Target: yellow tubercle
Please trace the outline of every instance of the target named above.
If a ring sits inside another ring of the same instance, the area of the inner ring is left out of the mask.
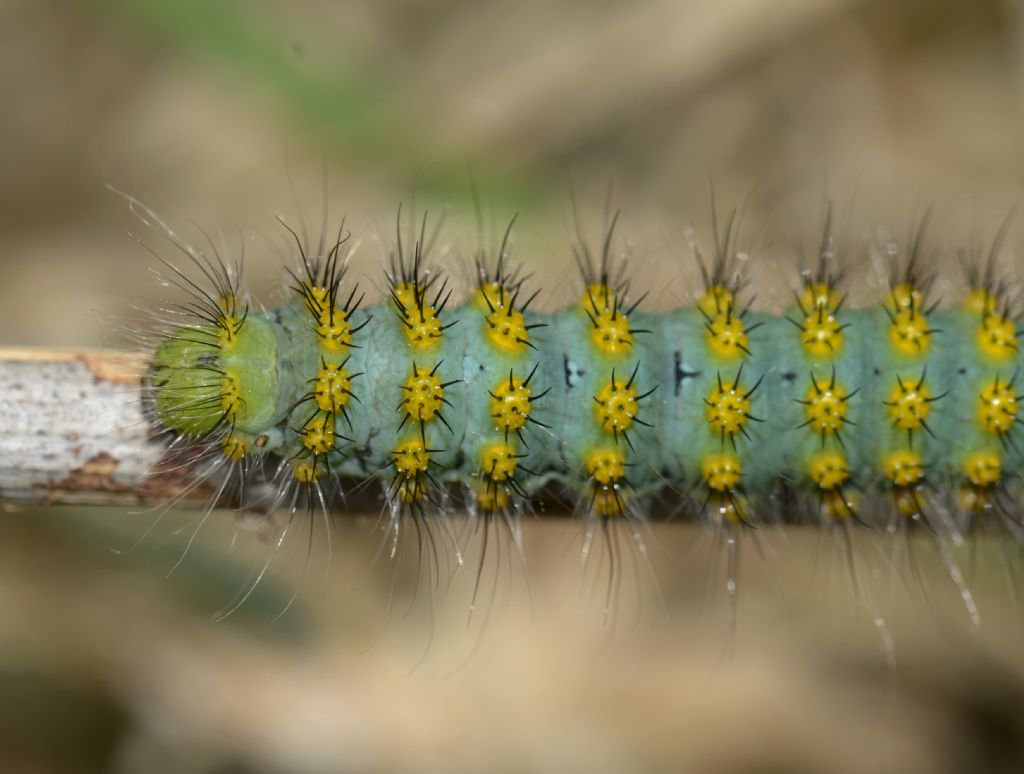
[[[592,284],[587,286],[582,302],[582,306],[588,316],[591,326],[591,338],[594,344],[601,352],[611,355],[621,355],[629,352],[633,345],[634,339],[625,310],[621,308],[619,300],[611,286],[600,284]]]
[[[735,454],[725,452],[721,453],[712,453],[705,456],[701,464],[701,471],[704,482],[711,490],[721,493],[730,492],[740,484],[742,477],[742,464],[740,458]]]
[[[330,351],[339,352],[348,348],[352,341],[352,326],[345,311],[332,304],[329,289],[324,287],[314,286],[307,286],[306,295],[307,307],[316,321],[316,333],[321,344]]]
[[[345,368],[339,365],[327,364],[318,371],[313,391],[314,399],[319,409],[327,413],[338,413],[348,403],[351,396],[351,377]]]
[[[834,312],[838,305],[838,297],[834,287],[826,283],[815,282],[805,285],[799,295],[799,306],[808,316],[820,309],[830,313]]]
[[[721,378],[705,398],[706,410],[706,418],[713,431],[719,434],[722,439],[730,439],[743,431],[751,416],[751,397],[752,391],[740,386],[738,379],[731,382],[723,382]]]
[[[975,487],[984,488],[994,486],[1002,479],[1001,466],[1001,457],[997,452],[990,450],[978,450],[967,455],[963,463],[964,474],[969,482]]]
[[[734,306],[735,298],[733,292],[723,285],[713,285],[706,290],[700,297],[697,302],[698,309],[707,317],[711,318],[723,313],[728,309]]]
[[[1019,396],[1017,391],[1010,382],[1000,383],[998,378],[985,386],[979,396],[978,409],[978,414],[981,425],[988,432],[1001,435],[1010,431],[1016,423],[1019,410]]]
[[[829,436],[837,435],[844,425],[848,411],[848,402],[849,396],[845,389],[833,379],[827,384],[820,384],[812,377],[812,384],[808,390],[804,404],[804,413],[807,425],[813,432],[820,435]]]
[[[504,487],[499,487],[492,481],[485,481],[477,484],[474,489],[475,497],[475,502],[478,509],[485,512],[491,513],[503,510],[509,506],[509,496]]]
[[[983,511],[991,505],[991,499],[986,488],[970,485],[960,486],[957,492],[957,500],[959,508],[963,513],[968,513],[976,515]]]
[[[616,381],[614,377],[604,385],[595,397],[595,419],[598,425],[604,432],[616,435],[629,429],[633,425],[638,409],[637,389],[622,381]]]
[[[507,308],[510,302],[510,293],[507,287],[501,283],[492,281],[480,283],[473,298],[474,305],[481,311],[492,311]]]
[[[989,358],[997,360],[1003,360],[1014,358],[1018,355],[1019,347],[1015,321],[1010,316],[993,313],[984,313],[978,325],[976,331],[976,343],[980,351]]]
[[[705,324],[705,332],[707,345],[711,352],[721,358],[732,359],[743,357],[749,353],[749,337],[741,316],[735,312],[731,304],[728,304],[725,310],[707,320]]]
[[[913,308],[905,308],[892,315],[889,330],[890,343],[897,352],[909,356],[918,356],[927,352],[931,341],[931,332],[926,316]]]
[[[392,290],[392,294],[395,302],[399,309],[403,314],[408,312],[417,308],[420,295],[420,291],[417,284],[412,282],[398,282],[393,285]]]
[[[407,480],[417,478],[426,473],[429,467],[430,455],[423,442],[418,438],[412,438],[400,444],[391,453],[394,466],[399,476]]]
[[[523,313],[512,306],[512,294],[509,288],[500,282],[489,281],[480,284],[473,298],[473,305],[485,313],[483,319],[483,329],[489,341],[503,351],[516,353],[525,350],[529,345],[530,336]]]
[[[438,372],[437,366],[431,371],[419,370],[414,362],[412,369],[403,386],[402,408],[410,417],[419,422],[428,422],[436,418],[442,410],[445,390]]]
[[[518,463],[515,449],[511,444],[498,442],[490,445],[482,449],[480,466],[483,474],[494,482],[504,482],[514,478]]]
[[[609,486],[621,481],[625,476],[626,462],[624,453],[616,448],[604,448],[590,452],[585,461],[585,467],[588,474],[597,483],[603,486]]]
[[[435,348],[442,336],[442,326],[440,320],[432,306],[424,306],[423,310],[413,312],[410,320],[405,321],[404,330],[407,339],[412,346],[418,349],[427,350]]]
[[[615,312],[608,311],[599,313],[592,318],[591,333],[591,339],[598,349],[608,355],[620,355],[628,353],[632,348],[634,340],[626,314],[620,310]]]
[[[713,513],[719,521],[734,525],[746,523],[747,513],[749,504],[746,498],[737,492],[714,492],[710,497],[709,502],[713,509]]]
[[[292,467],[292,476],[295,481],[302,484],[311,484],[318,480],[320,476],[320,470],[318,466],[309,461],[296,461]]]
[[[503,378],[491,393],[491,415],[495,422],[497,429],[502,430],[506,433],[520,429],[527,423],[532,407],[532,392],[522,379],[510,375],[508,379]]]
[[[898,487],[894,492],[894,500],[897,511],[900,515],[907,517],[914,517],[919,515],[922,510],[922,504],[920,498],[920,489],[916,487]]]
[[[625,515],[625,493],[618,487],[600,487],[594,492],[592,506],[592,510],[595,515],[604,518],[620,517]]]
[[[484,329],[489,340],[500,349],[509,352],[521,352],[529,346],[529,334],[523,314],[519,311],[505,308],[495,308],[494,311],[489,311],[484,318]]]
[[[240,461],[248,454],[249,448],[248,442],[243,438],[235,434],[229,434],[224,438],[222,446],[222,453],[229,459],[233,461]]]
[[[823,515],[830,520],[836,520],[856,517],[859,498],[856,493],[852,493],[845,490],[833,489],[822,492],[821,507]]]
[[[396,490],[395,495],[397,500],[402,503],[409,504],[416,503],[424,499],[426,493],[419,478],[414,478],[401,481]]]
[[[392,289],[393,298],[399,310],[399,315],[405,337],[412,347],[422,350],[430,350],[436,347],[443,335],[443,327],[436,309],[426,301],[425,292],[416,283],[402,282],[394,285]]]
[[[801,342],[805,352],[813,357],[830,357],[839,353],[844,343],[844,334],[841,325],[835,315],[825,307],[820,307],[815,311],[811,312],[805,317],[801,331]]]
[[[243,322],[243,320],[231,314],[225,313],[219,319],[219,324],[217,329],[218,337],[218,347],[223,352],[230,352],[235,348]]]
[[[922,458],[919,452],[909,449],[900,449],[889,453],[884,457],[882,465],[884,474],[896,487],[912,487],[919,483],[924,477],[924,467]]]
[[[997,300],[995,296],[987,290],[983,288],[972,288],[965,296],[962,305],[965,311],[981,316],[984,315],[989,315],[995,312],[997,307]]]
[[[335,431],[333,415],[313,417],[303,428],[301,434],[302,445],[314,454],[319,455],[327,454],[334,450]]]
[[[217,300],[217,306],[220,311],[218,318],[218,347],[223,352],[231,352],[237,343],[239,334],[245,319],[245,314],[244,310],[239,314],[240,309],[243,305],[239,298],[233,293],[222,294]]]
[[[886,305],[890,307],[896,312],[907,310],[916,310],[920,309],[923,302],[923,292],[912,283],[898,283],[892,287],[885,300]]]
[[[931,411],[931,403],[935,400],[932,395],[923,378],[914,383],[898,379],[890,394],[889,400],[886,404],[893,427],[899,430],[912,431],[923,427]]]
[[[581,301],[582,309],[591,316],[595,316],[605,312],[609,312],[618,307],[618,300],[614,289],[608,285],[599,283],[591,283],[586,286]]]
[[[226,369],[221,377],[220,392],[221,412],[229,419],[240,417],[244,409],[244,402],[240,380],[236,372],[231,369]]]
[[[846,455],[840,452],[822,452],[811,457],[808,463],[808,477],[822,490],[834,490],[843,486],[850,479],[850,473]]]
[[[624,515],[624,495],[622,488],[626,472],[626,459],[624,453],[617,448],[600,448],[590,452],[585,459],[585,469],[593,482],[592,513],[602,517],[615,517]]]

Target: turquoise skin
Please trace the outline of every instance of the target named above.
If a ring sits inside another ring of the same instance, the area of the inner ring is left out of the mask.
[[[882,483],[882,460],[889,451],[908,447],[907,433],[893,429],[886,402],[898,376],[915,384],[924,373],[933,397],[927,432],[915,431],[911,446],[924,455],[927,481],[943,483],[958,479],[965,455],[980,448],[1000,451],[1009,470],[1020,466],[1020,451],[983,430],[977,416],[978,393],[997,375],[1003,383],[1013,378],[1020,361],[997,363],[985,358],[974,341],[978,317],[962,310],[935,311],[928,318],[935,332],[930,347],[920,356],[901,355],[888,342],[889,317],[883,308],[841,311],[845,344],[832,358],[812,358],[802,348],[799,329],[783,316],[748,313],[749,357],[718,358],[708,346],[703,315],[694,307],[662,313],[635,312],[630,318],[636,344],[625,354],[610,357],[592,342],[590,320],[579,305],[551,314],[527,314],[527,323],[543,323],[530,337],[534,347],[511,353],[496,346],[487,335],[485,311],[469,304],[442,313],[446,329],[439,344],[427,351],[411,348],[393,306],[375,306],[353,313],[351,324],[362,328],[345,354],[355,396],[336,420],[336,452],[328,455],[329,468],[342,477],[392,479],[392,449],[421,430],[410,421],[402,429],[401,390],[414,362],[420,370],[438,368],[442,382],[456,381],[445,390],[444,421],[427,422],[422,431],[432,459],[432,475],[439,481],[460,484],[478,475],[482,450],[504,437],[491,418],[491,391],[512,372],[521,380],[537,369],[530,386],[537,399],[517,447],[523,457],[517,483],[529,493],[552,481],[587,490],[586,458],[596,449],[616,446],[615,439],[596,424],[594,397],[609,380],[627,381],[636,369],[635,386],[641,395],[637,417],[651,427],[636,424],[616,443],[628,458],[627,481],[641,495],[667,488],[684,491],[701,488],[701,460],[722,450],[737,454],[743,467],[742,493],[752,496],[768,494],[780,481],[811,489],[807,462],[824,448],[846,453],[854,487],[869,488]],[[324,352],[301,301],[249,315],[238,347],[222,355],[220,365],[239,373],[246,408],[234,429],[257,454],[272,452],[287,458],[304,454],[299,432],[316,410],[307,399]],[[209,382],[208,375],[197,376],[200,358],[209,358],[210,350],[171,339],[158,348],[153,364],[166,375],[156,382],[158,416],[165,426],[188,434],[210,429],[213,421],[184,417],[179,391]],[[704,399],[719,380],[733,381],[742,363],[742,384],[753,391],[748,436],[724,441],[708,424]],[[801,426],[812,373],[819,384],[831,381],[834,367],[836,379],[852,396],[840,444]]]

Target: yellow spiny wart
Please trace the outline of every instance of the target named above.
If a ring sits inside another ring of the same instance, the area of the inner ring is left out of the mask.
[[[588,474],[598,484],[602,486],[610,486],[623,480],[625,476],[626,464],[625,455],[621,450],[614,448],[604,448],[590,452],[585,461],[585,467]]]
[[[523,351],[530,346],[529,330],[522,312],[513,308],[510,291],[503,285],[496,282],[485,282],[479,287],[476,294],[477,307],[482,304],[487,313],[484,317],[484,330],[489,341],[502,350],[515,353]]]
[[[843,486],[850,479],[850,473],[846,455],[840,452],[822,452],[811,457],[808,463],[808,477],[822,490],[834,490]]]
[[[997,308],[997,297],[984,288],[973,288],[965,295],[962,305],[965,311],[981,316],[991,314],[995,312]]]
[[[717,431],[723,443],[726,439],[734,442],[735,436],[740,433],[749,438],[745,428],[749,420],[761,421],[751,414],[751,397],[759,385],[760,379],[750,390],[741,386],[741,369],[734,381],[724,383],[719,373],[716,385],[704,400],[706,407],[706,418],[713,431]]]
[[[392,453],[394,464],[397,472],[404,478],[413,478],[427,471],[430,458],[430,454],[421,440],[417,438],[413,438],[401,443]]]
[[[404,313],[417,308],[420,297],[420,290],[418,284],[413,282],[396,282],[392,289],[392,295],[395,302],[400,311]]]
[[[924,465],[920,453],[911,449],[899,449],[891,452],[884,457],[882,466],[884,474],[894,486],[905,488],[915,486],[924,478]]]
[[[511,444],[499,442],[489,445],[482,450],[481,457],[481,471],[494,482],[504,482],[514,478],[518,464],[518,459],[515,449]]]
[[[838,295],[832,285],[822,282],[814,282],[804,286],[799,295],[799,306],[806,315],[821,309],[832,312],[837,311],[839,303]]]
[[[476,506],[481,510],[487,512],[494,512],[503,510],[509,506],[509,496],[504,487],[498,487],[492,479],[487,481],[479,482],[474,488]]]
[[[225,456],[233,461],[240,461],[246,456],[249,450],[249,445],[246,440],[235,434],[229,434],[224,439],[222,446],[222,451]]]
[[[619,434],[625,434],[635,423],[644,424],[637,416],[638,403],[646,395],[638,395],[634,383],[639,364],[627,382],[617,381],[613,369],[610,381],[605,383],[594,398],[595,421],[604,432],[614,435],[617,439]]]
[[[708,348],[717,356],[724,359],[734,359],[750,354],[749,345],[749,336],[741,314],[736,311],[732,303],[727,303],[723,311],[712,316],[708,316],[705,322],[705,333]]]
[[[978,450],[967,455],[963,463],[963,471],[967,479],[974,487],[985,488],[996,485],[1001,479],[1001,456],[993,450]]]
[[[988,432],[1002,436],[1010,431],[1016,422],[1019,410],[1018,393],[1011,382],[1001,383],[997,376],[993,381],[986,385],[979,396],[978,411],[979,419],[984,429]]]
[[[527,423],[532,407],[532,392],[526,381],[514,376],[511,370],[508,379],[503,379],[490,393],[491,399],[491,415],[495,422],[497,429],[504,431],[506,439],[509,432],[519,430]]]
[[[425,497],[425,492],[419,477],[407,480],[402,480],[398,486],[395,495],[398,501],[402,503],[409,504],[417,503]]]
[[[912,309],[905,309],[891,316],[891,323],[889,329],[890,342],[897,351],[904,355],[915,356],[925,353],[929,347],[932,331],[924,314]]]
[[[709,499],[713,512],[721,522],[734,525],[747,524],[746,518],[749,508],[749,504],[747,498],[735,492],[713,492]]]
[[[842,428],[847,421],[848,402],[851,395],[837,382],[834,370],[830,382],[820,384],[811,373],[811,385],[806,395],[806,400],[800,402],[804,405],[805,422],[800,427],[806,426],[821,437],[823,445],[828,436],[838,436]]]
[[[617,487],[600,487],[594,493],[591,507],[594,514],[599,517],[620,517],[625,515],[625,497],[623,491]]]
[[[888,332],[891,345],[898,353],[909,356],[916,356],[924,354],[930,346],[931,336],[935,331],[930,328],[926,315],[920,310],[923,303],[923,293],[910,283],[902,283],[893,287],[888,295],[885,310],[890,320]]]
[[[217,324],[218,346],[221,351],[228,352],[234,349],[238,340],[238,336],[244,324],[246,312],[243,308],[239,317],[239,300],[233,293],[227,293],[218,298],[217,305],[221,312],[217,318]]]
[[[920,289],[911,283],[904,282],[895,284],[888,293],[885,300],[886,305],[891,307],[896,312],[920,308],[924,301],[923,294]]]
[[[925,373],[916,383],[906,382],[898,375],[897,382],[890,394],[889,400],[884,402],[889,409],[889,415],[894,429],[905,430],[909,433],[921,428],[927,429],[927,420],[931,410],[930,404],[944,396],[933,397],[925,382]]]
[[[474,306],[483,311],[505,308],[509,305],[511,297],[509,290],[502,282],[492,281],[481,282],[478,286],[473,298]]]
[[[315,455],[324,455],[334,450],[335,432],[333,415],[314,417],[306,423],[301,432],[301,439],[303,446]]]
[[[425,350],[433,349],[442,339],[443,329],[437,310],[426,299],[426,290],[412,282],[399,282],[392,289],[393,298],[400,313],[400,318],[407,340],[414,348]]]
[[[857,513],[858,499],[856,495],[838,488],[831,490],[827,490],[822,493],[821,504],[822,513],[829,520],[835,520],[855,517]]]
[[[893,493],[895,506],[899,514],[906,517],[916,517],[920,515],[923,509],[920,497],[920,489],[916,487],[897,487]]]
[[[735,298],[733,291],[722,285],[711,285],[700,297],[697,302],[698,309],[703,313],[706,318],[712,318],[723,313],[734,305]]]
[[[1013,358],[1017,356],[1019,347],[1015,321],[1007,315],[992,312],[983,314],[976,331],[976,343],[983,354],[991,359],[1002,360]]]
[[[634,342],[633,333],[630,328],[627,312],[621,306],[614,289],[605,284],[591,284],[587,286],[581,305],[591,321],[591,339],[601,352],[611,355],[621,355],[629,352]]]
[[[414,362],[412,369],[402,388],[404,394],[402,399],[401,406],[408,416],[419,422],[428,422],[439,416],[444,402],[445,386],[438,375],[439,363],[430,371],[420,371]]]
[[[396,493],[399,501],[405,503],[419,502],[425,495],[423,480],[427,473],[430,461],[430,452],[419,438],[414,438],[401,443],[391,454],[397,477],[400,481]]]
[[[830,357],[840,352],[844,342],[844,328],[830,308],[825,306],[818,306],[815,310],[806,315],[803,322],[800,326],[801,332],[801,342],[805,352],[814,357]]]
[[[988,489],[984,487],[979,487],[972,485],[966,485],[959,488],[957,492],[957,500],[960,510],[966,514],[978,515],[991,505],[992,501]]]
[[[244,409],[244,401],[239,376],[232,370],[226,370],[221,378],[220,393],[221,412],[229,419],[237,418]]]
[[[352,342],[352,327],[346,312],[332,303],[330,290],[326,287],[314,286],[308,286],[305,294],[307,301],[307,307],[313,315],[316,322],[316,333],[321,344],[327,349],[333,352],[339,352],[348,348]]]
[[[319,409],[327,413],[339,413],[348,402],[352,394],[351,389],[351,377],[343,365],[326,364],[322,366],[318,372],[313,390],[314,399]]]
[[[603,448],[592,451],[585,460],[585,467],[594,484],[594,489],[591,507],[594,514],[601,517],[615,517],[624,515],[624,504],[621,486],[625,479],[626,462],[624,453],[616,448]]]
[[[707,454],[701,462],[701,471],[704,482],[711,490],[721,493],[730,492],[740,485],[742,477],[742,466],[740,458],[735,454],[725,452]]]
[[[292,471],[292,476],[295,481],[301,484],[310,484],[316,482],[320,476],[320,468],[311,461],[297,461],[293,464]]]

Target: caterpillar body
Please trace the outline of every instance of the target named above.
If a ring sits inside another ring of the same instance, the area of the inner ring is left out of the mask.
[[[428,268],[426,220],[412,246],[398,242],[390,265],[388,302],[366,308],[357,285],[345,283],[344,237],[328,249],[308,250],[297,237],[302,268],[293,275],[294,300],[267,311],[249,311],[239,290],[236,272],[188,247],[190,257],[213,285],[208,292],[175,268],[178,284],[193,293],[192,320],[174,329],[156,348],[147,385],[157,422],[186,442],[196,441],[222,466],[237,470],[237,488],[273,454],[283,492],[314,489],[320,502],[340,480],[381,478],[393,507],[419,513],[438,505],[449,484],[467,485],[473,507],[488,513],[519,507],[544,486],[555,482],[576,491],[583,511],[603,519],[642,514],[645,498],[668,491],[687,496],[718,519],[744,524],[782,488],[804,494],[825,519],[858,518],[862,493],[887,492],[902,516],[922,516],[936,496],[967,517],[998,508],[1021,458],[1014,434],[1019,412],[1017,323],[989,266],[956,306],[938,310],[918,269],[918,239],[877,308],[847,309],[825,245],[819,270],[806,273],[793,305],[782,315],[752,311],[739,301],[740,283],[729,273],[729,224],[696,305],[666,312],[642,312],[610,256],[611,224],[598,257],[581,244],[576,253],[583,281],[576,302],[553,314],[533,312],[527,284],[507,266],[507,236],[493,265],[477,255],[478,282],[471,298],[456,307],[448,282]]]

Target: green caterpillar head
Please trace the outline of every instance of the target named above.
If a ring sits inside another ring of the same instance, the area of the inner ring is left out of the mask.
[[[224,403],[222,396],[224,377],[220,374],[219,351],[199,342],[209,339],[215,342],[216,336],[214,331],[190,328],[177,330],[159,345],[154,353],[152,382],[155,394],[155,409],[161,424],[179,434],[191,437],[207,436],[221,421],[224,414]]]

